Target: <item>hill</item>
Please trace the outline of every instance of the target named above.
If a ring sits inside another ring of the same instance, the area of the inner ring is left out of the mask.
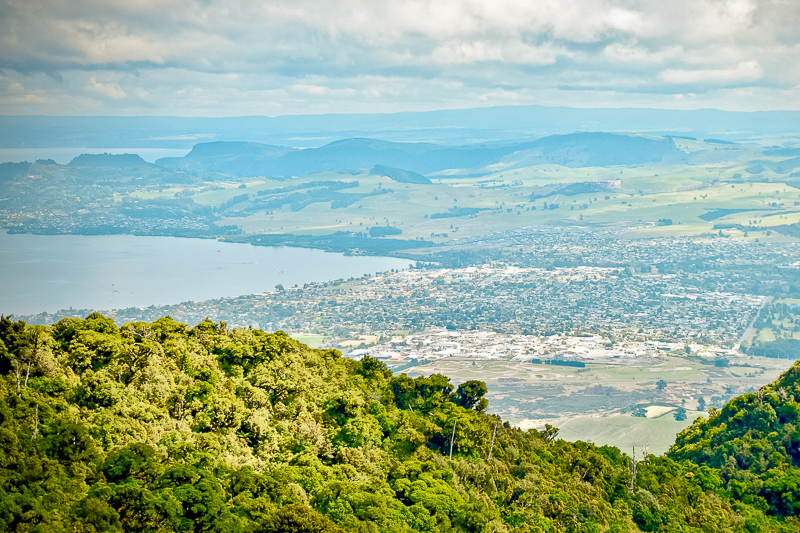
[[[639,135],[625,135],[597,132],[587,132],[564,135],[555,135],[540,139],[530,144],[530,148],[520,153],[515,153],[513,157],[518,160],[517,166],[522,167],[548,163],[571,167],[583,167],[625,165],[636,165],[652,163],[679,161],[681,154],[672,138],[652,138]]]
[[[678,161],[683,154],[671,138],[650,138],[641,136],[606,133],[577,133],[545,137],[534,142],[503,144],[470,145],[459,147],[451,147],[430,143],[402,143],[362,138],[346,139],[333,142],[321,147],[301,150],[248,142],[218,142],[197,144],[187,156],[180,158],[163,158],[156,161],[159,166],[175,170],[217,172],[240,176],[267,176],[300,175],[337,169],[374,168],[410,171],[414,176],[450,169],[476,169],[501,162],[515,161],[516,167],[547,163],[553,163],[571,167],[580,167],[610,165],[636,165],[648,163]],[[416,178],[406,183],[423,183]]]
[[[156,164],[165,168],[194,172],[200,171],[205,172],[224,173],[236,175],[273,175],[270,170],[277,160],[294,149],[251,142],[212,142],[196,144],[186,156],[179,158],[164,158],[157,160]]]
[[[105,153],[103,154],[83,154],[74,158],[68,165],[72,167],[98,167],[121,168],[130,168],[142,166],[153,166],[143,160],[139,155],[133,154],[111,154]]]
[[[727,488],[738,498],[744,501],[761,501],[768,505],[771,512],[783,515],[800,516],[800,410],[800,363],[797,363],[773,383],[754,392],[742,395],[732,400],[719,410],[711,410],[709,419],[700,418],[691,426],[679,434],[668,455],[677,460],[688,460],[719,469]]]
[[[369,175],[385,176],[400,183],[429,184],[433,183],[427,178],[417,173],[380,165],[376,165],[370,170]]]
[[[516,149],[512,147],[475,147],[451,148],[429,143],[399,143],[371,139],[355,138],[336,141],[321,147],[298,150],[255,143],[223,142],[198,144],[184,158],[163,158],[156,161],[158,165],[172,169],[220,172],[241,176],[275,176],[292,175],[297,176],[336,169],[370,168],[376,165],[404,169],[421,174],[452,168],[468,168],[485,165]]]
[[[334,350],[313,350],[283,334],[234,328],[204,320],[192,329],[169,318],[118,326],[98,313],[83,319],[64,319],[50,327],[0,320],[0,529],[6,531],[136,531],[371,532],[452,531],[456,532],[795,531],[797,522],[765,513],[758,501],[737,500],[726,490],[720,471],[706,465],[652,456],[630,458],[615,448],[559,440],[555,429],[521,431],[487,413],[486,386],[477,380],[454,385],[443,375],[415,378],[390,373],[378,359],[349,360]]]

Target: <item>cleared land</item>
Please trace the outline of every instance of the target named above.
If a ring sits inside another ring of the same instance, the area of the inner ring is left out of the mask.
[[[491,411],[522,427],[541,427],[547,423],[559,428],[561,437],[570,440],[586,440],[628,449],[647,445],[652,453],[663,453],[674,440],[675,434],[689,425],[698,416],[707,414],[699,411],[701,397],[706,408],[719,407],[731,397],[757,388],[774,380],[795,361],[746,356],[733,359],[728,367],[716,367],[712,358],[665,356],[588,364],[585,368],[564,367],[497,360],[486,361],[445,358],[423,365],[398,365],[394,369],[413,375],[445,374],[455,383],[479,378],[488,384]],[[675,411],[680,408],[686,409],[687,421],[675,420]],[[630,416],[636,407],[645,408],[647,418]],[[664,380],[665,386],[659,389],[659,380]]]
[[[690,425],[696,418],[708,415],[705,413],[687,411],[687,421],[676,421],[670,412],[654,418],[640,418],[627,415],[621,415],[602,417],[578,416],[553,425],[559,427],[559,436],[567,440],[576,441],[580,440],[593,442],[598,445],[616,446],[628,453],[634,447],[641,451],[646,445],[649,452],[655,454],[662,454],[666,452],[679,432]]]

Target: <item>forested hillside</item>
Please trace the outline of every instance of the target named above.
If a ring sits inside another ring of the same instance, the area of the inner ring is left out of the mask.
[[[796,364],[775,382],[757,391],[734,398],[720,410],[711,410],[709,421],[702,418],[679,434],[668,455],[678,460],[686,459],[719,469],[727,489],[738,499],[760,505],[775,515],[800,516],[800,411],[800,366]]]
[[[797,469],[797,365],[772,388],[736,399],[706,422],[699,422],[681,435],[670,457],[629,456],[615,448],[559,440],[555,429],[522,432],[486,413],[485,385],[473,380],[454,387],[445,376],[420,377],[394,376],[377,359],[348,360],[333,350],[313,350],[281,333],[234,329],[205,320],[192,329],[169,318],[120,326],[96,313],[85,319],[65,319],[48,328],[0,319],[0,531],[84,532],[129,531],[357,532],[456,531],[460,532],[797,531],[798,474]]]

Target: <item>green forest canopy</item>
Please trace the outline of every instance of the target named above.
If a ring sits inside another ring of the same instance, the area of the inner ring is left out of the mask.
[[[772,385],[738,398],[681,433],[667,457],[627,455],[615,448],[557,439],[557,429],[521,431],[487,413],[486,386],[477,380],[455,386],[443,375],[424,377],[395,376],[377,359],[349,360],[334,350],[313,350],[280,332],[234,329],[205,320],[192,328],[166,317],[151,323],[130,323],[119,327],[111,320],[95,313],[84,319],[64,319],[50,327],[0,320],[0,531],[94,532],[105,531],[377,532],[482,532],[797,531],[800,526],[800,450],[798,365]]]

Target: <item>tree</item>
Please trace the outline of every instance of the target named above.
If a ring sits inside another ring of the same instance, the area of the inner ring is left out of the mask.
[[[545,424],[545,428],[539,432],[540,436],[546,442],[550,443],[554,442],[559,432],[559,429],[549,424]]]
[[[792,469],[788,471],[777,472],[768,479],[763,487],[762,492],[772,511],[776,514],[784,516],[795,516],[800,515],[800,470],[796,469]]]
[[[674,417],[676,421],[685,421],[687,418],[686,410],[682,407],[679,408],[674,411]]]
[[[160,345],[154,341],[154,334],[149,327],[145,326],[140,328],[126,328],[126,332],[131,342],[125,345],[118,358],[118,360],[122,367],[119,373],[120,382],[127,386],[149,366],[152,357],[162,351]]]
[[[357,371],[359,374],[369,379],[373,379],[378,376],[385,378],[389,378],[392,376],[392,372],[388,368],[385,363],[369,355],[365,355],[360,361]]]
[[[666,381],[662,379],[659,379],[656,384],[656,388],[658,391],[662,391],[666,389],[667,385]]]
[[[701,396],[698,400],[698,411],[704,411],[706,407],[706,402],[704,398],[702,397]]]
[[[35,372],[40,371],[45,374],[52,374],[56,364],[52,356],[50,345],[52,341],[47,326],[25,326],[13,349],[7,356],[11,363],[16,379],[16,387],[18,391],[27,388],[31,375],[31,371]]]
[[[458,386],[456,393],[456,404],[467,409],[474,409],[480,412],[484,410],[488,407],[488,401],[484,397],[488,390],[484,382],[475,380],[470,380]]]
[[[41,330],[55,367],[50,374],[32,365],[27,390],[22,366],[19,384],[7,354],[30,344],[25,324],[0,320],[0,361],[5,361],[0,378],[0,531],[68,531],[78,533],[133,531],[275,532],[304,533],[448,531],[454,533],[530,531],[624,531],[640,529],[658,531],[688,531],[709,523],[714,531],[760,531],[778,533],[797,529],[787,516],[800,514],[795,449],[800,408],[796,403],[800,363],[783,376],[780,385],[734,399],[707,421],[700,419],[682,433],[668,458],[633,454],[634,462],[615,447],[559,440],[556,427],[522,430],[485,413],[487,386],[479,381],[465,382],[455,391],[446,376],[394,376],[377,360],[352,361],[333,350],[313,350],[281,333],[274,334],[204,321],[193,328],[168,320],[117,326],[97,314],[89,320],[72,319]],[[151,352],[128,350],[138,342]]]
[[[292,504],[280,508],[257,530],[261,533],[343,533],[341,529],[328,518],[311,508],[301,504]]]
[[[402,375],[393,377],[389,382],[389,388],[394,395],[395,403],[400,409],[409,409],[413,410],[412,404],[416,397],[416,385],[413,378],[410,377],[405,374],[400,374]]]
[[[449,378],[440,374],[433,374],[429,377],[421,376],[415,379],[416,394],[420,401],[422,410],[429,411],[437,407],[444,401],[448,400],[454,387],[449,382]]]

